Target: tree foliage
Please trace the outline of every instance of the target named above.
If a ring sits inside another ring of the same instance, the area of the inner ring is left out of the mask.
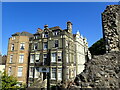
[[[101,39],[94,43],[89,49],[92,55],[101,55],[105,53],[106,52],[105,49],[104,39],[102,37]]]
[[[12,76],[9,76],[5,73],[7,72],[3,72],[1,75],[1,79],[2,83],[1,86],[2,84],[2,90],[15,89],[17,89],[21,87],[17,86],[18,83],[16,78]]]

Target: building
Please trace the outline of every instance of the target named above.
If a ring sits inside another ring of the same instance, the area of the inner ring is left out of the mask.
[[[30,85],[34,83],[32,82],[36,82],[39,80],[43,81],[47,79],[51,86],[52,85],[57,85],[55,84],[61,83],[62,80],[64,84],[65,83],[71,80],[75,80],[74,79],[78,73],[79,75],[84,69],[84,64],[87,58],[86,58],[88,50],[88,44],[86,38],[83,38],[78,31],[76,34],[72,34],[72,24],[69,20],[67,23],[67,29],[63,30],[58,26],[50,28],[48,28],[48,25],[45,25],[43,30],[39,28],[38,29],[34,36],[30,41],[30,52],[29,71],[29,75],[28,84]],[[43,83],[42,81],[41,83]]]
[[[8,56],[4,55],[2,56],[0,53],[0,72],[4,72],[6,63],[7,57]]]
[[[25,83],[26,85],[27,81],[27,76],[28,66],[29,50],[29,41],[30,37],[34,36],[33,35],[27,32],[24,32],[20,33],[16,33],[12,35],[13,36],[9,38],[8,49],[7,56],[6,69],[6,73],[7,71],[8,75],[12,75],[17,78],[17,80],[21,83]]]
[[[50,28],[49,29],[48,25],[44,25],[44,29],[43,30],[39,28],[35,34],[31,34],[27,32],[17,33],[13,34],[11,38],[9,39],[8,50],[8,55],[6,67],[6,71],[7,71],[9,75],[13,75],[16,76],[19,82],[25,83],[29,86],[34,85],[32,84],[36,82],[38,83],[39,81],[39,85],[40,87],[40,83],[44,83],[52,85],[55,85],[62,82],[63,83],[65,83],[69,81],[74,80],[74,78],[84,70],[84,63],[86,62],[88,53],[88,46],[87,39],[81,36],[79,32],[79,30],[76,34],[72,34],[72,24],[69,20],[67,23],[67,29],[63,30],[58,26],[57,26]],[[45,82],[47,81],[48,83]]]

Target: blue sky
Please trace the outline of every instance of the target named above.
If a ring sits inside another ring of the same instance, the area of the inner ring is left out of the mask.
[[[66,22],[70,20],[73,24],[73,33],[75,33],[79,30],[82,35],[88,39],[88,43],[90,47],[94,42],[95,42],[100,39],[103,35],[102,34],[102,29],[101,14],[105,9],[107,5],[119,4],[116,2],[55,2],[57,3],[53,2],[21,2],[17,3],[13,2],[4,2],[2,5],[2,54],[7,54],[7,50],[8,42],[9,37],[16,32],[20,32],[25,31],[32,33],[35,33],[38,27],[39,28],[43,29],[43,26],[48,23],[49,27],[59,26],[63,29],[66,29]]]

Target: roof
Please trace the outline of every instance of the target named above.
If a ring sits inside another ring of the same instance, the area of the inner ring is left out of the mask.
[[[57,29],[62,30],[59,26],[55,26],[55,27],[48,28],[51,30],[59,30]]]
[[[17,32],[11,36],[27,36],[32,37],[34,35],[28,32],[23,32],[19,33],[21,32]]]

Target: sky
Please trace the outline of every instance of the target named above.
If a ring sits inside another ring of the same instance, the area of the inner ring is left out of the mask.
[[[116,2],[3,2],[2,5],[2,53],[3,55],[7,54],[8,40],[11,36],[13,34],[17,32],[21,32],[24,31],[29,32],[33,34],[37,31],[37,28],[39,28],[43,29],[45,24],[48,24],[49,27],[59,26],[63,29],[67,29],[66,24],[67,21],[71,21],[73,24],[73,31],[74,35],[77,31],[80,31],[80,34],[85,37],[86,37],[89,45],[89,47],[98,40],[103,37],[102,32],[102,25],[101,14],[105,9],[107,5],[119,4]]]

